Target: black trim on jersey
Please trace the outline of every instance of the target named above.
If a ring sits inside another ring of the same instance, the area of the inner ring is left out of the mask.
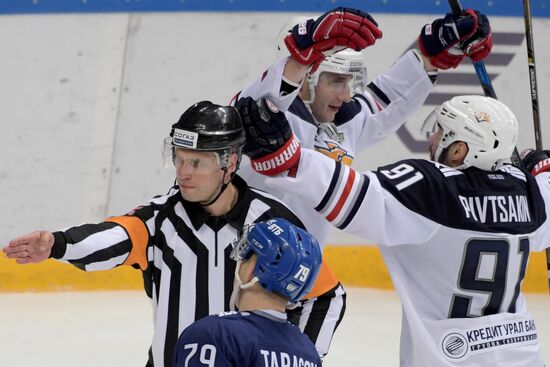
[[[299,96],[297,96],[289,107],[288,111],[297,116],[301,119],[315,126],[317,126],[317,124],[314,119],[311,113],[303,101]]]
[[[336,166],[328,188],[327,191],[321,201],[314,209],[319,212],[324,210],[339,180],[339,178],[341,174],[342,168],[342,164],[339,162],[334,161],[335,165]]]
[[[167,245],[163,250],[163,260],[171,259],[172,263],[170,267],[170,290],[175,290],[170,292],[169,297],[167,314],[171,316],[166,323],[166,331],[164,345],[164,366],[170,366],[172,362],[174,351],[179,335],[179,308],[183,296],[179,290],[181,289],[182,269],[182,264],[175,259],[173,251]],[[196,290],[197,298],[199,298],[199,291],[206,288],[206,296],[208,296],[208,272],[203,270],[208,268],[208,264],[204,264],[204,258],[208,259],[208,252],[203,249],[199,249],[204,254],[201,256],[197,254],[197,272]],[[203,304],[204,300],[200,298],[200,302],[196,302],[195,315],[199,309],[199,304],[204,308]],[[206,308],[208,311],[208,297],[206,300]],[[200,278],[206,274],[206,279]]]
[[[364,101],[367,105],[372,114],[375,114],[376,112],[375,110],[368,99],[363,95],[362,94],[358,94],[354,96],[354,98],[358,98]]]
[[[325,319],[330,307],[332,300],[336,295],[336,290],[342,287],[342,307],[338,319],[335,324],[334,329],[331,334],[337,329],[341,322],[346,308],[346,293],[343,288],[342,284],[339,281],[336,286],[322,295],[317,297],[314,302],[308,317],[303,333],[306,334],[311,341],[316,344],[320,332],[324,324]],[[286,310],[287,317],[289,322],[299,327],[300,320],[303,310],[303,303],[300,303],[300,306]]]
[[[222,247],[216,250],[226,255],[219,266],[224,266],[223,283],[223,309],[227,311],[233,286],[235,263],[229,256],[232,238],[220,237],[220,230],[229,230],[232,237],[242,230],[245,222],[252,211],[258,216],[253,222],[279,217],[284,218],[304,229],[303,223],[281,202],[274,198],[265,196],[260,190],[251,189],[242,178],[234,175],[233,182],[239,193],[239,197],[234,208],[224,216],[214,217],[205,212],[203,207],[184,200],[177,186],[166,196],[162,196],[146,205],[135,209],[126,215],[137,217],[148,226],[149,239],[146,250],[149,261],[147,269],[142,272],[145,292],[158,305],[166,302],[167,306],[166,315],[161,315],[162,319],[155,322],[166,322],[166,332],[158,338],[164,340],[164,354],[158,357],[170,366],[174,347],[179,336],[179,319],[181,307],[194,307],[194,319],[198,320],[210,314],[209,283],[212,279],[209,272],[209,249],[199,238],[198,233],[207,228],[213,232]],[[63,232],[54,232],[55,245],[52,253],[61,257],[65,255],[66,247],[73,243],[73,237],[80,241],[92,234],[110,230],[119,224],[112,222],[104,222],[99,224],[89,224],[78,226]],[[92,258],[101,260],[120,256],[118,252],[131,253],[131,238],[112,244],[105,249],[101,249],[71,262],[80,267],[82,262],[93,263]],[[193,253],[196,269],[183,268],[183,264],[175,257],[174,248],[167,244],[174,246],[187,246],[188,251]],[[195,304],[189,304],[189,294],[180,293],[183,277],[191,271],[196,279],[192,290]],[[161,285],[168,286],[162,282],[169,282],[169,292],[161,292]],[[169,223],[174,227],[163,230],[163,226]],[[153,365],[152,352],[147,365]],[[216,251],[215,244],[210,244],[214,247],[211,251]],[[165,266],[169,272],[164,273]],[[260,213],[256,212],[261,207]]]
[[[322,295],[317,297],[316,302],[313,303],[309,317],[307,323],[304,328],[304,334],[306,334],[314,344],[317,342],[317,339],[323,325],[323,323],[330,308],[331,301],[335,294],[336,289],[341,286],[339,282],[335,287],[328,292]]]
[[[184,200],[179,194],[179,200],[182,204],[188,214],[189,212],[189,218],[195,230],[197,230],[207,221],[210,216],[210,214],[204,210],[203,206],[196,202],[191,202]]]
[[[154,367],[152,351],[152,345],[149,349],[148,354],[148,360],[145,366],[146,367]]]
[[[338,126],[342,125],[350,121],[357,115],[361,112],[362,106],[358,100],[356,100],[354,95],[350,102],[346,102],[342,104],[335,116],[334,121],[334,125]]]
[[[461,174],[449,167],[425,160],[415,159],[410,159],[380,168],[375,172],[383,188],[409,209],[435,222],[451,228],[474,231],[515,234],[522,234],[534,232],[547,219],[543,200],[536,182],[530,174],[518,171],[514,174],[520,178],[502,170],[491,172],[483,171],[474,167],[460,170]],[[525,196],[529,210],[530,221],[505,221],[500,219],[505,213],[508,217],[506,198],[519,198]],[[460,197],[465,198],[472,198],[474,214],[479,214],[481,205],[485,215],[484,222],[470,213],[468,217]],[[407,175],[401,175],[396,179],[394,174],[388,174],[392,179],[380,172],[385,170],[389,171],[403,165],[407,165],[414,170]],[[399,190],[395,187],[419,172],[423,175],[422,179]],[[502,197],[504,201],[501,208],[501,203],[495,201]],[[499,220],[493,219],[494,214]]]
[[[299,85],[298,86],[290,84],[290,83],[284,80],[284,77],[281,81],[280,91],[279,92],[280,96],[285,96],[290,94],[294,92],[298,89]]]
[[[103,222],[96,224],[85,224],[77,227],[73,227],[63,232],[61,231],[53,232],[54,242],[49,258],[60,259],[65,255],[67,244],[72,244],[80,242],[84,240],[91,235],[92,235],[101,231],[108,230],[118,226],[118,224],[110,222]],[[75,262],[74,265],[82,269],[81,264],[77,265],[80,262]]]
[[[343,319],[345,312],[347,304],[347,293],[340,282],[339,281],[337,287],[335,287],[335,290],[338,286],[342,287],[342,288],[344,291],[342,295],[342,308],[339,315],[338,319],[335,326],[334,331],[338,328],[340,324]]]
[[[223,217],[229,224],[239,231],[243,229],[250,204],[254,197],[254,193],[248,187],[247,183],[238,175],[234,175],[232,182],[238,191],[239,198],[234,207],[227,213]]]
[[[230,254],[232,250],[232,246],[227,246],[224,251],[224,289],[224,311],[230,311],[229,305],[232,292],[233,288],[233,280],[236,266],[236,262],[230,258]]]
[[[68,262],[80,269],[85,271],[85,266],[90,264],[99,262],[103,261],[107,261],[114,258],[131,252],[132,246],[131,240],[129,238],[125,240],[114,245],[114,244],[106,248],[97,251],[84,257],[77,260],[68,260]]]
[[[374,93],[375,93],[378,98],[384,103],[386,104],[386,106],[390,104],[392,102],[391,101],[385,93],[373,82],[370,82],[367,87]]]
[[[368,187],[370,183],[370,179],[365,175],[361,174],[361,184],[360,182],[361,187],[357,196],[352,199],[354,203],[345,220],[337,227],[340,229],[345,229],[355,216],[365,197]]]
[[[114,228],[119,225],[111,222],[102,222],[97,224],[85,224],[81,226],[70,228],[65,231],[65,238],[67,238],[69,243],[73,244],[84,240],[91,235],[95,234],[98,232]]]
[[[63,232],[59,231],[55,231],[57,232],[53,232],[54,239],[54,243],[52,247],[51,252],[49,257],[55,259],[60,259],[65,255],[66,251],[67,240]]]
[[[438,79],[438,71],[436,70],[434,71],[427,71],[427,74],[432,84],[435,85]]]

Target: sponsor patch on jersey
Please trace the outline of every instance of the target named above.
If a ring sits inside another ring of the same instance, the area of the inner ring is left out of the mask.
[[[466,354],[468,350],[468,340],[459,332],[454,333],[450,333],[443,338],[441,345],[444,353],[449,359],[456,360],[462,359]]]
[[[529,318],[519,318],[506,321],[499,322],[483,326],[461,330],[457,329],[448,330],[443,333],[439,344],[441,351],[447,360],[454,362],[462,361],[470,357],[478,354],[513,348],[517,348],[521,346],[539,343],[534,320]]]
[[[179,129],[174,129],[173,140],[173,145],[177,146],[195,149],[197,147],[198,135],[197,133],[190,131]]]

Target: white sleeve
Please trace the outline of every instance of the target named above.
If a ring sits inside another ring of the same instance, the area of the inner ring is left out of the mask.
[[[248,185],[252,187],[261,189],[266,191],[265,184],[265,178],[267,177],[258,173],[252,169],[252,165],[249,157],[243,154],[241,158],[239,169],[237,172],[238,175],[246,181]]]
[[[302,149],[298,173],[294,178],[281,175],[267,178],[265,182],[280,189],[300,196],[333,225],[338,228],[363,237],[379,244],[388,246],[423,243],[435,233],[440,225],[408,209],[382,187],[376,175],[368,171],[360,173],[317,152],[307,149]]]
[[[549,247],[550,247],[550,180],[550,172],[545,172],[535,176],[539,189],[544,200],[544,204],[546,213],[546,221],[539,229],[535,234],[534,240],[530,241],[532,251],[541,251]]]
[[[257,100],[261,98],[266,98],[273,102],[281,111],[286,112],[294,100],[298,96],[300,89],[299,85],[293,93],[285,94],[281,93],[281,85],[283,78],[284,69],[288,58],[285,57],[280,59],[270,67],[258,78],[250,84],[240,93],[240,97],[251,97]]]
[[[397,131],[405,121],[413,115],[423,104],[429,94],[433,89],[433,84],[415,54],[411,49],[398,59],[386,72],[375,79],[357,99],[361,102],[366,115],[363,128],[358,139],[358,152],[369,148]]]

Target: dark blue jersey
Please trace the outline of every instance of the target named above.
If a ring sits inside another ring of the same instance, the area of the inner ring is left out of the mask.
[[[227,367],[269,367],[273,366],[304,367],[316,367],[321,366],[321,360],[312,342],[298,328],[287,321],[285,314],[273,311],[256,311],[252,312],[230,312],[206,317],[194,323],[184,330],[178,341],[174,357],[174,367],[202,367],[206,366]]]
[[[495,171],[483,171],[473,167],[460,170],[426,160],[409,159],[361,173],[311,150],[303,149],[296,177],[270,177],[267,182],[307,201],[333,225],[378,244],[403,306],[403,318],[400,361],[402,367],[431,366],[543,366],[533,319],[529,314],[521,288],[530,252],[543,250],[550,245],[550,173],[540,174],[535,178],[518,168],[506,165]],[[509,325],[524,325],[511,330]]]

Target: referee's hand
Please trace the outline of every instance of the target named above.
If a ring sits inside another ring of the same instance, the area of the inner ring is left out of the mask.
[[[37,263],[45,260],[49,258],[54,241],[54,237],[52,233],[47,231],[36,231],[29,234],[11,240],[7,246],[2,249],[8,258],[15,259],[18,264],[24,264]]]

